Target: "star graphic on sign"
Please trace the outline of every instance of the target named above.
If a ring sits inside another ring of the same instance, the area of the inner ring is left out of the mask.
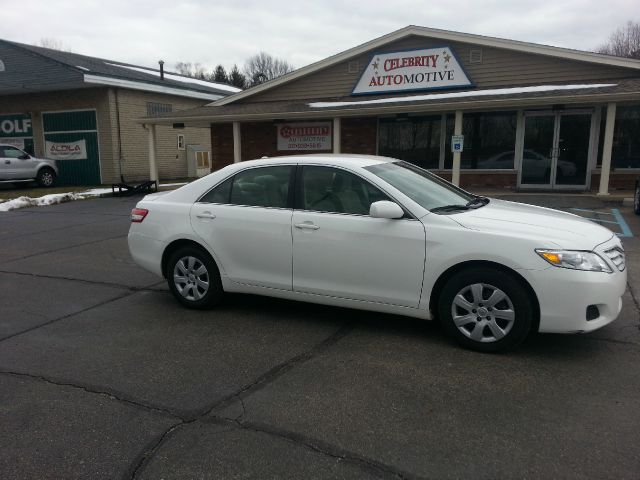
[[[446,63],[448,63],[450,61],[451,57],[452,56],[445,52],[443,52],[444,58]]]
[[[372,63],[372,65],[374,69],[376,74],[378,73],[379,65],[379,58],[376,58],[376,61]]]

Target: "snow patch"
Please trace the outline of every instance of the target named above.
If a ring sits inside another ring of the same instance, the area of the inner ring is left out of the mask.
[[[76,200],[82,200],[88,198],[93,197],[112,192],[111,188],[97,188],[81,192],[72,192],[49,194],[35,198],[23,196],[3,202],[0,199],[0,212],[4,212],[23,208],[37,206],[37,207],[63,203]]]
[[[229,85],[213,82],[183,76],[164,72],[164,78],[175,81],[214,88],[234,93],[241,91],[241,89]],[[160,77],[159,71],[154,69],[150,69],[105,62],[105,64],[138,72]]]
[[[618,84],[575,84],[573,85],[547,85],[493,89],[470,91],[420,95],[369,100],[357,101],[329,102],[314,102],[307,104],[313,108],[341,107],[355,105],[383,104],[387,103],[406,102],[435,100],[453,98],[500,95],[507,95],[524,93],[528,93],[583,89],[613,87]]]
[[[36,198],[33,198],[24,196],[13,199],[0,204],[0,212],[4,212],[17,209],[35,206],[42,206],[56,204],[84,198],[80,195],[75,193],[62,193],[58,194],[51,194]]]

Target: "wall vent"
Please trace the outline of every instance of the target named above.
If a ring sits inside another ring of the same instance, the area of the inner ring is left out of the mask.
[[[483,53],[482,49],[471,49],[470,52],[469,59],[469,63],[474,64],[479,64],[483,62]]]
[[[357,61],[350,61],[348,64],[348,73],[358,73],[359,71],[359,61],[355,60]]]

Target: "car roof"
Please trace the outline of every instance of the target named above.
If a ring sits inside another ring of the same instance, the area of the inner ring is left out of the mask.
[[[244,161],[237,165],[244,167],[279,164],[289,164],[293,163],[315,165],[331,165],[355,167],[364,167],[377,164],[394,162],[399,160],[387,157],[371,155],[347,154],[309,154],[307,155],[289,155],[273,157],[263,157],[260,159]]]

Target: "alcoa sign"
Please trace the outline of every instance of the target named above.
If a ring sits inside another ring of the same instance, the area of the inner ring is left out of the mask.
[[[374,54],[367,67],[353,89],[352,95],[377,94],[406,91],[417,91],[467,87],[473,85],[458,60],[449,47],[434,48],[402,51],[388,53]]]
[[[80,140],[73,142],[58,142],[46,141],[46,157],[55,160],[78,160],[87,159],[86,140]]]

